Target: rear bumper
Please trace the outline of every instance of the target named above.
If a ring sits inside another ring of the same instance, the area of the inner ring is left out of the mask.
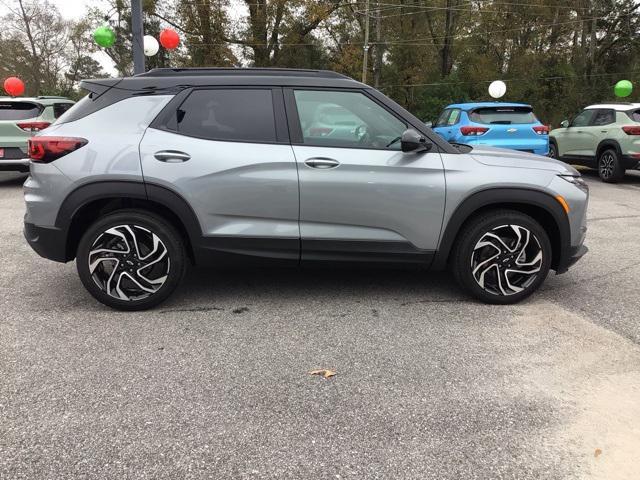
[[[66,236],[64,231],[54,227],[41,227],[25,221],[24,226],[24,235],[27,241],[34,251],[44,258],[59,262],[66,262],[70,260],[67,256],[66,251]]]
[[[623,155],[622,158],[622,164],[623,168],[628,169],[640,169],[640,159],[629,155]]]
[[[6,159],[0,158],[0,171],[16,171],[25,173],[29,172],[30,166],[30,158],[10,159]]]

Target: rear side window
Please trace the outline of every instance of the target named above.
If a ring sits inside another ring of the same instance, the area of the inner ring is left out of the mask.
[[[194,90],[178,109],[178,133],[213,140],[259,142],[276,142],[276,130],[272,94],[271,90],[263,89],[212,89],[213,90]]]
[[[23,120],[38,117],[41,113],[44,107],[39,104],[31,102],[0,102],[0,120]]]
[[[592,125],[597,126],[601,126],[610,124],[615,122],[615,111],[611,109],[598,109],[591,122]]]
[[[445,109],[441,114],[437,120],[435,126],[439,127],[447,125],[451,112],[451,109]]]
[[[73,106],[73,104],[71,103],[55,103],[53,106],[54,118],[58,118]]]
[[[629,117],[634,121],[636,122],[640,122],[640,110],[636,110],[632,111],[626,112]]]
[[[447,124],[449,126],[457,124],[459,120],[460,116],[460,109],[452,109],[451,114],[448,119]]]
[[[469,117],[472,122],[486,124],[525,124],[536,123],[537,120],[530,107],[484,107],[474,110],[469,113]]]

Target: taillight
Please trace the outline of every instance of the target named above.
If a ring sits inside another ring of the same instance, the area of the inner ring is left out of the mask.
[[[29,156],[32,161],[38,163],[49,163],[82,147],[88,143],[87,139],[71,137],[52,137],[42,136],[29,139]]]
[[[489,128],[484,127],[468,126],[464,126],[460,128],[460,130],[461,134],[465,136],[479,136],[484,135],[488,130],[489,132]]]
[[[532,127],[532,128],[537,135],[548,135],[549,133],[549,127],[545,125],[539,125],[541,126],[536,126]]]
[[[640,125],[634,126],[636,125],[632,126],[623,126],[622,129],[627,135],[640,135]]]
[[[50,126],[50,122],[22,122],[17,124],[18,127],[25,131],[32,132],[38,132]]]

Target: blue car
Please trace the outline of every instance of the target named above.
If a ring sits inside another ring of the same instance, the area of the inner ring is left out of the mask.
[[[518,103],[488,102],[470,103],[454,104],[447,106],[433,126],[433,130],[449,142],[473,145],[485,145],[522,151],[543,155],[547,155],[549,150],[549,127],[543,124],[536,118],[530,105]]]

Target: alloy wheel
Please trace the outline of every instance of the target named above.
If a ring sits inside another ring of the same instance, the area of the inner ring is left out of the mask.
[[[523,291],[534,282],[542,268],[543,262],[543,252],[538,239],[530,230],[519,225],[503,225],[494,228],[483,235],[475,245],[471,258],[471,268],[473,277],[479,286],[488,293],[505,296],[513,295]]]
[[[89,272],[93,280],[100,289],[109,296],[119,300],[130,301],[140,300],[149,297],[162,288],[168,276],[170,268],[170,260],[167,248],[157,235],[148,229],[138,225],[120,225],[110,228],[100,234],[94,242],[88,255]]]
[[[549,152],[548,156],[555,159],[557,158],[557,154],[555,145],[552,143],[550,143],[549,146]]]
[[[615,159],[612,153],[606,151],[601,157],[599,163],[599,173],[602,179],[608,179],[612,177],[614,173],[615,165]]]

